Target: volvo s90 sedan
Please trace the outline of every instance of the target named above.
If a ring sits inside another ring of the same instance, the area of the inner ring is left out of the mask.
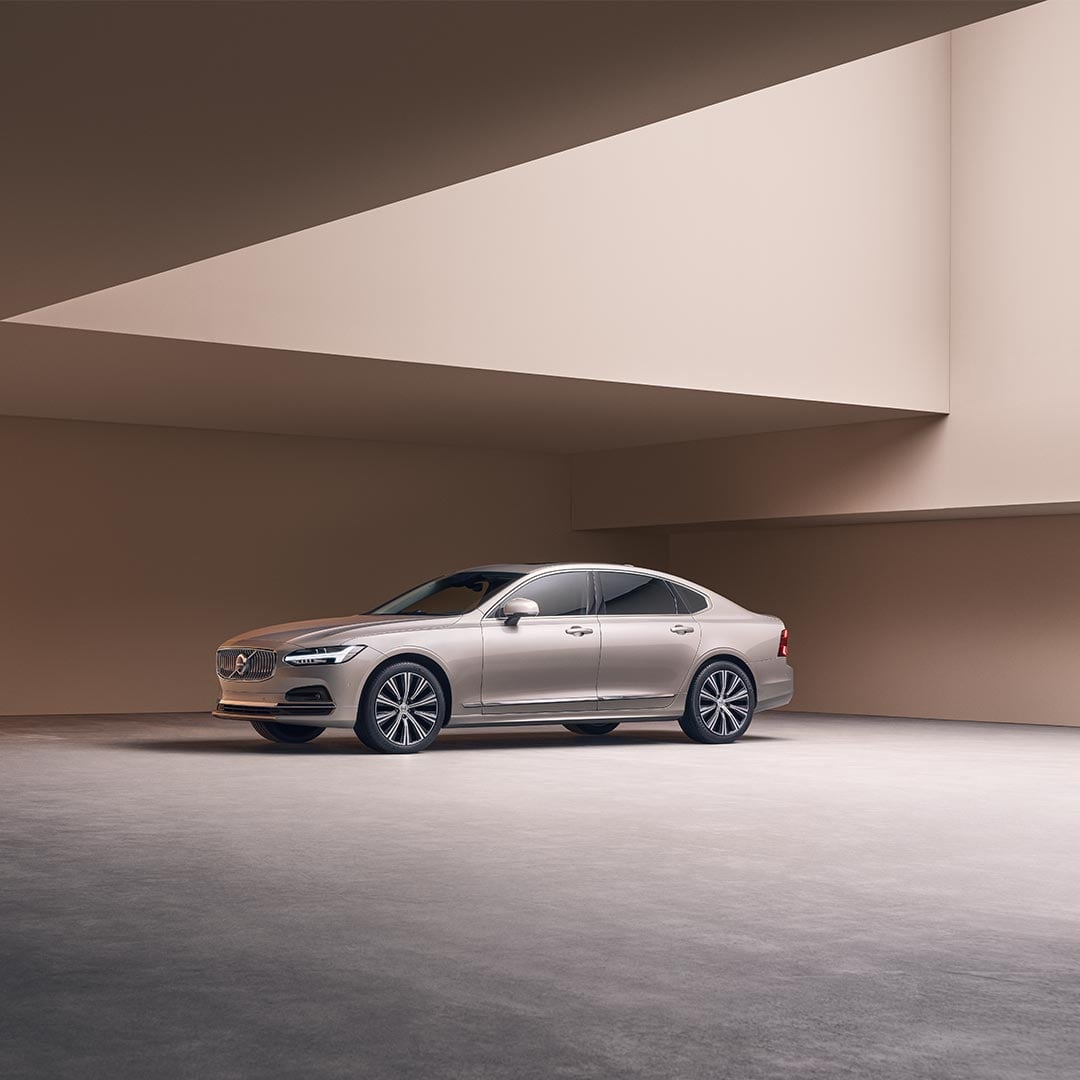
[[[745,733],[756,710],[785,705],[794,693],[787,632],[780,619],[750,612],[704,587],[665,573],[624,565],[506,564],[464,570],[426,582],[362,615],[285,624],[252,631],[225,642],[216,654],[222,695],[214,716],[249,721],[261,736],[276,743],[305,744],[329,728],[351,729],[371,749],[388,753],[413,753],[427,748],[444,727],[558,723],[580,736],[603,736],[628,721],[676,720],[690,739],[709,744],[733,742]]]

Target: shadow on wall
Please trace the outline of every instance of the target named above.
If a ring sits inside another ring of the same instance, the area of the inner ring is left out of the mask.
[[[6,685],[0,714],[127,713],[210,709],[218,696],[213,650],[223,639],[256,627],[298,619],[340,616],[360,612],[437,573],[486,562],[598,558],[649,563],[666,551],[664,536],[573,533],[569,525],[570,465],[562,456],[464,448],[3,417],[0,421],[0,460],[21,463],[0,478],[3,505],[19,508],[0,532],[0,562],[19,571],[4,581],[0,650],[20,677]],[[482,512],[495,497],[499,514]]]
[[[834,525],[737,527],[679,531],[670,535],[672,571],[700,580],[749,608],[783,617],[790,630],[797,691],[791,708],[803,711],[1065,725],[1080,725],[1080,712],[1075,703],[1075,666],[1067,660],[1080,650],[1080,559],[1080,515]]]
[[[935,480],[949,418],[941,415],[828,427],[776,432],[581,455],[575,460],[574,523],[579,529],[765,520],[778,520],[889,512],[899,506],[936,506]]]

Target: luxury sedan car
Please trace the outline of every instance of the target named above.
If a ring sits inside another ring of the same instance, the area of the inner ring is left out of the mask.
[[[261,736],[276,743],[305,744],[329,728],[351,729],[371,749],[387,753],[413,753],[427,748],[444,727],[560,724],[580,736],[603,736],[624,722],[672,720],[695,742],[732,743],[746,732],[756,710],[785,705],[794,693],[786,629],[778,618],[752,613],[704,587],[665,573],[624,565],[506,564],[464,570],[426,582],[362,615],[279,625],[248,632],[222,644],[216,655],[222,697],[213,715],[250,722]]]

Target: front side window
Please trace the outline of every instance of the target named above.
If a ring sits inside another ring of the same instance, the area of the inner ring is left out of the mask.
[[[384,615],[460,615],[474,610],[489,598],[523,576],[521,572],[503,571],[464,571],[429,581],[372,610],[369,614]]]
[[[600,587],[600,615],[676,615],[677,611],[675,596],[665,579],[634,573],[607,571],[600,571],[598,575]]]
[[[528,598],[538,603],[540,616],[582,616],[588,614],[590,607],[588,573],[583,571],[568,571],[545,575],[523,585],[505,599]]]

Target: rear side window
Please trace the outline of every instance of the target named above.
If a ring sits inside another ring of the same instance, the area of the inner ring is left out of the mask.
[[[583,571],[569,571],[546,575],[525,584],[511,594],[507,599],[524,597],[535,601],[539,607],[541,616],[581,616],[589,613],[589,575]]]
[[[704,610],[707,606],[707,600],[703,595],[688,587],[675,582],[670,582],[671,587],[675,591],[679,604],[680,613],[692,614]]]
[[[598,575],[600,590],[600,615],[676,615],[677,611],[675,594],[664,579],[639,574],[609,571],[600,571]]]

